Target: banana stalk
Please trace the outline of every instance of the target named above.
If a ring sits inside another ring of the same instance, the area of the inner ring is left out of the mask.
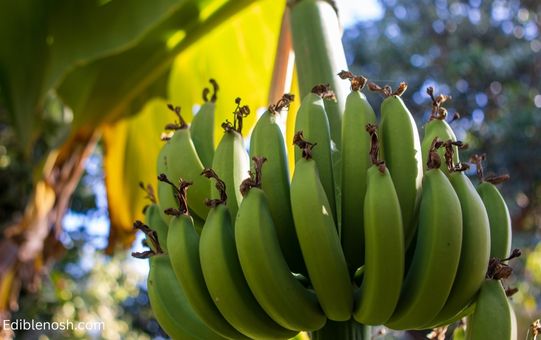
[[[341,121],[345,106],[346,97],[349,92],[348,85],[340,79],[337,74],[340,70],[347,69],[347,63],[341,39],[342,34],[334,1],[312,0],[298,0],[290,2],[291,14],[291,26],[295,59],[299,80],[299,85],[301,97],[306,96],[315,84],[327,83],[336,95],[336,101],[324,101],[329,120],[332,140],[339,146],[341,139]]]
[[[351,319],[351,320],[343,322],[339,322],[328,320],[326,326],[320,330],[311,333],[311,340],[333,340],[337,339],[358,340],[369,340],[373,339],[372,334],[372,327],[370,326],[357,323],[355,320]]]

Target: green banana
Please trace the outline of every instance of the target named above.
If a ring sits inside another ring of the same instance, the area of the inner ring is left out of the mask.
[[[280,111],[288,106],[293,99],[293,95],[284,95],[278,103],[270,106],[268,110],[259,118],[253,130],[250,141],[250,156],[264,155],[267,159],[266,165],[262,172],[262,178],[261,188],[265,193],[278,237],[282,252],[290,268],[294,272],[306,273],[306,269],[303,261],[302,255],[295,231],[291,209],[290,196],[290,181],[286,149],[282,132],[277,121]]]
[[[207,181],[199,175],[204,169],[195,149],[188,126],[181,117],[180,112],[180,107],[175,107],[168,105],[169,109],[176,113],[179,120],[179,124],[170,124],[165,128],[174,130],[174,134],[168,142],[169,146],[166,150],[165,154],[167,167],[165,173],[173,182],[177,182],[181,179],[193,182],[193,186],[190,192],[190,201],[189,208],[197,216],[204,219],[208,212],[208,208],[203,201],[210,195],[210,187]],[[173,206],[165,207],[165,209],[177,206],[176,202]]]
[[[483,202],[468,177],[461,170],[468,168],[463,165],[452,166],[452,141],[447,141],[446,146],[447,163],[451,172],[449,179],[461,203],[463,232],[462,246],[458,271],[451,292],[443,308],[430,324],[438,324],[451,318],[457,314],[470,304],[484,281],[490,254],[490,229],[488,216]]]
[[[255,165],[254,176],[248,178],[240,185],[244,198],[239,208],[235,226],[235,237],[238,255],[243,272],[250,288],[258,302],[268,315],[282,327],[299,331],[315,331],[325,326],[326,318],[319,305],[315,294],[303,287],[301,283],[293,276],[289,269],[281,250],[266,194],[261,188],[262,166],[266,159],[261,157],[253,157]]]
[[[484,203],[488,216],[490,225],[491,245],[490,257],[503,258],[507,256],[511,251],[512,233],[512,228],[509,210],[503,197],[495,185],[510,179],[508,175],[497,176],[493,176],[485,178],[481,161],[485,159],[485,155],[476,155],[472,158],[477,166],[477,172],[480,182],[477,187],[477,191]]]
[[[203,97],[204,103],[199,110],[193,119],[190,126],[190,130],[194,146],[201,161],[204,167],[211,167],[214,155],[214,127],[215,107],[215,103],[217,99],[217,92],[219,88],[217,82],[213,79],[209,80],[213,88],[213,93],[210,99],[207,97],[210,91],[207,87],[203,91]]]
[[[192,308],[181,286],[177,280],[171,266],[169,256],[163,254],[150,257],[150,268],[147,283],[148,294],[152,310],[156,319],[162,328],[171,338],[176,340],[189,339],[225,339],[217,334],[207,327],[203,321],[198,317]]]
[[[165,214],[165,209],[176,206],[176,202],[173,191],[171,187],[165,183],[158,181],[157,186],[157,194],[160,217],[167,223],[170,221],[171,217],[170,215]],[[165,138],[162,146],[158,155],[157,162],[157,174],[168,173],[169,168],[167,154],[169,153],[169,149],[171,145],[168,142],[169,138]]]
[[[338,75],[342,78],[350,78],[352,90],[348,96],[342,122],[341,179],[341,191],[342,195],[341,212],[341,242],[349,269],[351,274],[364,263],[364,250],[363,210],[366,187],[366,173],[371,164],[369,155],[370,145],[370,138],[364,131],[366,124],[375,124],[376,120],[375,114],[372,108],[361,91],[367,79],[361,77],[356,77],[347,71],[343,71]]]
[[[517,328],[516,317],[513,308],[509,302],[504,289],[500,281],[488,279],[483,284],[478,295],[475,312],[467,317],[466,340],[480,340],[496,338],[498,339],[517,340]]]
[[[486,208],[490,223],[491,247],[490,257],[494,257],[501,258],[510,253],[512,235],[510,214],[505,201],[495,185],[487,181],[485,181],[477,186],[477,190]]]
[[[448,140],[457,141],[456,135],[446,120],[447,114],[447,110],[441,106],[449,97],[441,94],[435,98],[433,93],[434,91],[432,87],[428,87],[427,92],[432,100],[432,111],[429,122],[424,125],[424,135],[421,144],[423,171],[427,171],[427,165],[431,144],[436,137],[443,141]],[[459,160],[458,146],[453,146],[453,163],[458,164]],[[450,174],[445,162],[441,162],[440,168],[446,175]],[[441,159],[444,159],[445,149],[438,149],[437,151]],[[459,115],[455,114],[455,118]]]
[[[242,119],[250,112],[248,106],[240,106],[240,98],[236,98],[237,107],[234,112],[234,125],[227,121],[221,125],[224,129],[224,134],[217,147],[213,161],[212,168],[226,184],[227,196],[227,205],[233,222],[235,220],[238,208],[242,200],[242,196],[240,192],[240,185],[250,169],[249,156],[246,150],[242,136]],[[210,194],[214,197],[220,194],[219,190],[212,186]]]
[[[392,93],[388,85],[383,88],[370,82],[369,88],[374,91],[382,92],[386,96],[381,105],[381,120],[379,129],[381,136],[381,145],[383,158],[389,170],[399,199],[403,223],[406,247],[409,245],[415,234],[416,222],[415,224],[422,182],[423,170],[420,141],[415,121],[410,112],[400,97],[407,88],[407,83],[401,83],[396,91]]]
[[[193,218],[189,216],[186,204],[186,190],[191,183],[183,181],[180,182],[178,188],[166,178],[162,176],[161,180],[169,184],[175,189],[179,203],[178,209],[172,209],[168,212],[174,216],[170,221],[167,239],[167,243],[169,251],[169,256],[174,273],[177,279],[180,283],[187,299],[195,312],[207,326],[217,333],[226,338],[235,339],[246,338],[228,323],[220,313],[207,290],[201,267],[199,252],[199,236],[195,229]]]
[[[336,9],[333,1],[313,0],[296,0],[287,2],[291,8],[291,30],[300,91],[302,97],[308,95],[315,84],[327,83],[336,95],[336,100],[326,100],[324,105],[328,116],[332,140],[340,147],[341,137],[341,121],[347,95],[349,90],[346,84],[340,80],[336,73],[347,68],[347,63],[343,46],[341,40],[342,35]],[[306,138],[311,138],[307,133]],[[300,131],[297,127],[294,131]]]
[[[332,144],[329,127],[329,123],[322,97],[333,96],[332,92],[326,85],[318,85],[313,88],[311,93],[307,94],[302,101],[296,117],[295,126],[295,131],[303,131],[303,137],[319,146],[312,151],[312,156],[316,163],[321,183],[325,191],[333,219],[337,221],[335,192],[332,155]],[[302,150],[295,148],[295,161],[298,162],[302,157]]]
[[[393,329],[413,329],[423,326],[426,320],[432,320],[443,307],[450,293],[459,263],[462,239],[462,215],[460,202],[456,193],[446,175],[440,170],[441,160],[436,150],[441,143],[436,137],[430,149],[430,160],[427,171],[424,176],[420,206],[416,245],[411,265],[406,275],[398,305],[391,318],[385,325]]]
[[[336,321],[345,321],[350,319],[352,308],[352,287],[349,277],[347,266],[327,197],[320,181],[317,166],[315,160],[311,158],[313,144],[303,139],[302,132],[298,131],[295,136],[295,144],[303,149],[303,157],[297,161],[291,184],[291,201],[294,223],[309,276],[323,310],[329,319]]]
[[[221,188],[220,199],[207,200],[207,203],[213,207],[210,211],[207,218],[200,237],[199,250],[201,267],[207,288],[218,309],[227,321],[240,332],[249,337],[259,339],[292,338],[297,332],[282,327],[270,318],[261,307],[251,292],[242,270],[238,257],[232,220],[229,209],[224,205],[227,198],[225,183],[219,179],[214,171],[208,169],[203,173],[207,177],[217,179],[217,186]]]
[[[365,127],[371,137],[371,156],[372,164],[367,173],[367,187],[364,202],[364,218],[365,260],[363,278],[359,293],[356,297],[353,316],[356,321],[363,324],[376,325],[385,323],[392,315],[398,302],[404,274],[405,256],[403,227],[399,203],[390,173],[383,161],[378,160],[378,140],[375,125],[369,124]]]

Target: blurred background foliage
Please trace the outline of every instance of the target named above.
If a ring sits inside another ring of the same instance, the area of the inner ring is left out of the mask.
[[[518,315],[521,335],[530,322],[541,316],[541,151],[541,3],[533,0],[458,1],[454,0],[419,1],[381,0],[374,3],[372,16],[345,28],[343,40],[351,70],[364,75],[378,84],[389,84],[394,87],[401,81],[407,81],[409,86],[404,99],[420,125],[427,121],[431,106],[425,88],[433,85],[437,93],[445,93],[454,97],[447,105],[450,115],[458,111],[462,118],[450,122],[459,137],[471,146],[462,156],[463,161],[475,153],[487,153],[486,171],[490,173],[511,175],[511,180],[500,187],[512,212],[515,246],[523,249],[523,256],[511,264],[516,274],[504,285],[519,288],[512,300]],[[45,277],[38,294],[23,293],[14,319],[105,321],[105,331],[99,334],[55,333],[42,335],[42,339],[74,338],[147,339],[164,335],[152,317],[145,291],[146,263],[130,258],[127,252],[119,251],[110,256],[103,254],[107,243],[109,222],[103,170],[103,144],[98,144],[72,197],[70,208],[65,218],[61,240],[65,250],[61,260],[56,262]],[[0,93],[0,225],[4,226],[24,210],[36,175],[26,150],[17,147],[19,137],[8,116],[4,96]],[[37,163],[67,135],[73,115],[54,93],[48,93],[45,100],[43,122],[30,157]],[[168,81],[177,87],[187,75],[179,74]],[[381,102],[379,96],[365,92],[375,108]],[[29,332],[18,334],[22,338],[35,339],[37,335]],[[141,245],[138,237],[133,246],[137,250]],[[205,79],[213,74],[199,74],[198,78]],[[199,66],[197,72],[205,72],[207,68]],[[175,98],[186,100],[177,93]],[[411,337],[420,336],[410,332]]]

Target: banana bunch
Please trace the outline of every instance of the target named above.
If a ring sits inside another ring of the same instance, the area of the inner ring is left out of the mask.
[[[331,126],[325,102],[335,100],[329,85],[317,84],[303,99],[296,115],[294,139],[286,142],[280,127],[281,115],[295,98],[288,93],[264,112],[251,132],[249,147],[245,144],[243,120],[252,110],[237,97],[231,120],[222,123],[223,135],[215,149],[213,131],[217,83],[211,79],[213,93],[209,101],[210,89],[203,90],[204,103],[190,126],[183,118],[180,107],[168,106],[179,120],[164,127],[170,131],[157,160],[158,181],[156,198],[151,187],[142,185],[152,203],[145,208],[145,222],[136,222],[134,226],[145,233],[150,250],[133,256],[150,259],[148,293],[156,318],[165,331],[174,339],[289,339],[304,331],[316,338],[363,339],[370,335],[369,325],[383,325],[396,330],[428,329],[448,325],[467,316],[466,339],[488,339],[495,332],[509,340],[517,337],[514,316],[501,281],[512,273],[507,261],[520,253],[511,251],[511,222],[505,201],[495,185],[506,180],[509,176],[485,177],[482,166],[485,155],[471,157],[480,181],[476,188],[465,172],[470,165],[459,162],[459,152],[466,146],[458,140],[446,120],[447,112],[442,104],[450,98],[444,95],[435,96],[432,87],[426,90],[432,101],[432,114],[422,137],[411,113],[401,98],[408,85],[402,82],[394,92],[389,86],[379,86],[345,70],[337,75],[349,83],[351,91],[346,99],[340,127],[341,162],[336,166]],[[377,116],[362,90],[366,86],[384,96]],[[295,171],[290,175],[286,143],[295,144]]]

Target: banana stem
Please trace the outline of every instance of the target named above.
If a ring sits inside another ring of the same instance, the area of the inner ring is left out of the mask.
[[[311,333],[310,339],[315,340],[367,340],[371,339],[371,326],[365,325],[360,324],[352,319],[344,322],[339,322],[328,320],[325,326],[321,329],[317,331]]]
[[[371,161],[373,165],[378,166],[379,170],[383,173],[385,172],[385,164],[383,160],[379,160],[378,158],[379,150],[379,144],[376,125],[372,124],[367,124],[365,128],[366,128],[366,131],[370,134],[371,140],[371,146],[370,153]]]
[[[249,177],[242,182],[240,186],[240,191],[243,197],[247,195],[251,188],[256,187],[261,189],[261,176],[263,163],[267,161],[267,158],[259,156],[253,156],[252,160],[254,164],[254,170],[249,172]]]

